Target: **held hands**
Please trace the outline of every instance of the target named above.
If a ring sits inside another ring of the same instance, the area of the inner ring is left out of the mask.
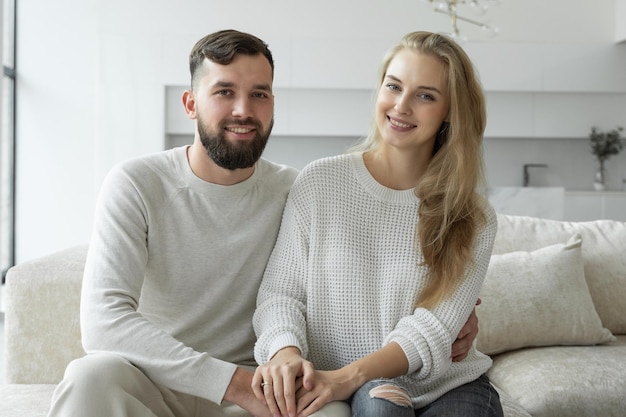
[[[251,385],[256,398],[266,403],[272,416],[295,416],[301,409],[300,404],[296,405],[296,398],[300,389],[309,390],[313,387],[314,366],[310,362],[301,357],[299,349],[291,346],[278,351],[271,360],[264,365],[258,367],[252,379]]]
[[[302,358],[299,349],[292,347],[288,347],[281,350],[266,364],[258,367],[252,378],[251,384],[252,390],[257,400],[267,405],[272,416],[306,417],[317,411],[327,403],[336,400],[345,400],[356,391],[360,385],[350,366],[334,371],[315,371],[312,363]],[[474,309],[452,345],[452,361],[458,362],[466,358],[478,333],[478,318]],[[476,305],[480,305],[482,300],[478,299]]]
[[[360,383],[354,382],[358,379],[352,377],[348,366],[342,369],[331,371],[314,371],[315,377],[313,386],[309,389],[301,388],[297,393],[297,412],[298,417],[307,417],[318,411],[325,405],[332,401],[348,399],[359,387]]]

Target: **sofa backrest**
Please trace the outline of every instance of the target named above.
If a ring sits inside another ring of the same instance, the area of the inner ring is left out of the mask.
[[[68,362],[85,354],[81,344],[79,315],[81,286],[88,245],[82,245],[14,266],[8,271],[6,279],[5,344],[5,383],[33,383],[40,384],[60,382]],[[500,254],[518,251],[532,251],[559,243],[566,243],[576,232],[582,236],[582,252],[586,280],[595,306],[603,325],[614,334],[626,334],[626,298],[623,293],[626,286],[626,222],[603,220],[588,222],[566,222],[529,217],[498,214],[498,227],[493,254]]]

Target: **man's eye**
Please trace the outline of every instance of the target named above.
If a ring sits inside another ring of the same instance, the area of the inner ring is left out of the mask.
[[[258,93],[254,93],[251,95],[255,98],[266,98],[269,96],[265,93],[261,92],[256,92]]]
[[[233,93],[229,90],[221,90],[217,91],[217,93],[218,95],[222,95],[227,96],[225,95],[230,95]]]

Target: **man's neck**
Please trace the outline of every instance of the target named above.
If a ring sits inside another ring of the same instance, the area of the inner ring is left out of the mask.
[[[233,185],[241,182],[247,179],[253,174],[255,167],[245,168],[233,170],[226,169],[219,166],[211,159],[202,145],[196,140],[193,145],[187,148],[187,159],[194,174],[199,178],[207,182],[222,185]]]

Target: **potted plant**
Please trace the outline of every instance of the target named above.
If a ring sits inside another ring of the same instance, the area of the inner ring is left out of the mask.
[[[624,130],[619,125],[618,127],[606,133],[599,130],[595,127],[591,127],[590,142],[592,153],[597,157],[599,165],[594,178],[594,188],[599,191],[606,189],[606,180],[605,161],[612,155],[616,155],[623,149],[624,145],[620,137],[620,133]]]

